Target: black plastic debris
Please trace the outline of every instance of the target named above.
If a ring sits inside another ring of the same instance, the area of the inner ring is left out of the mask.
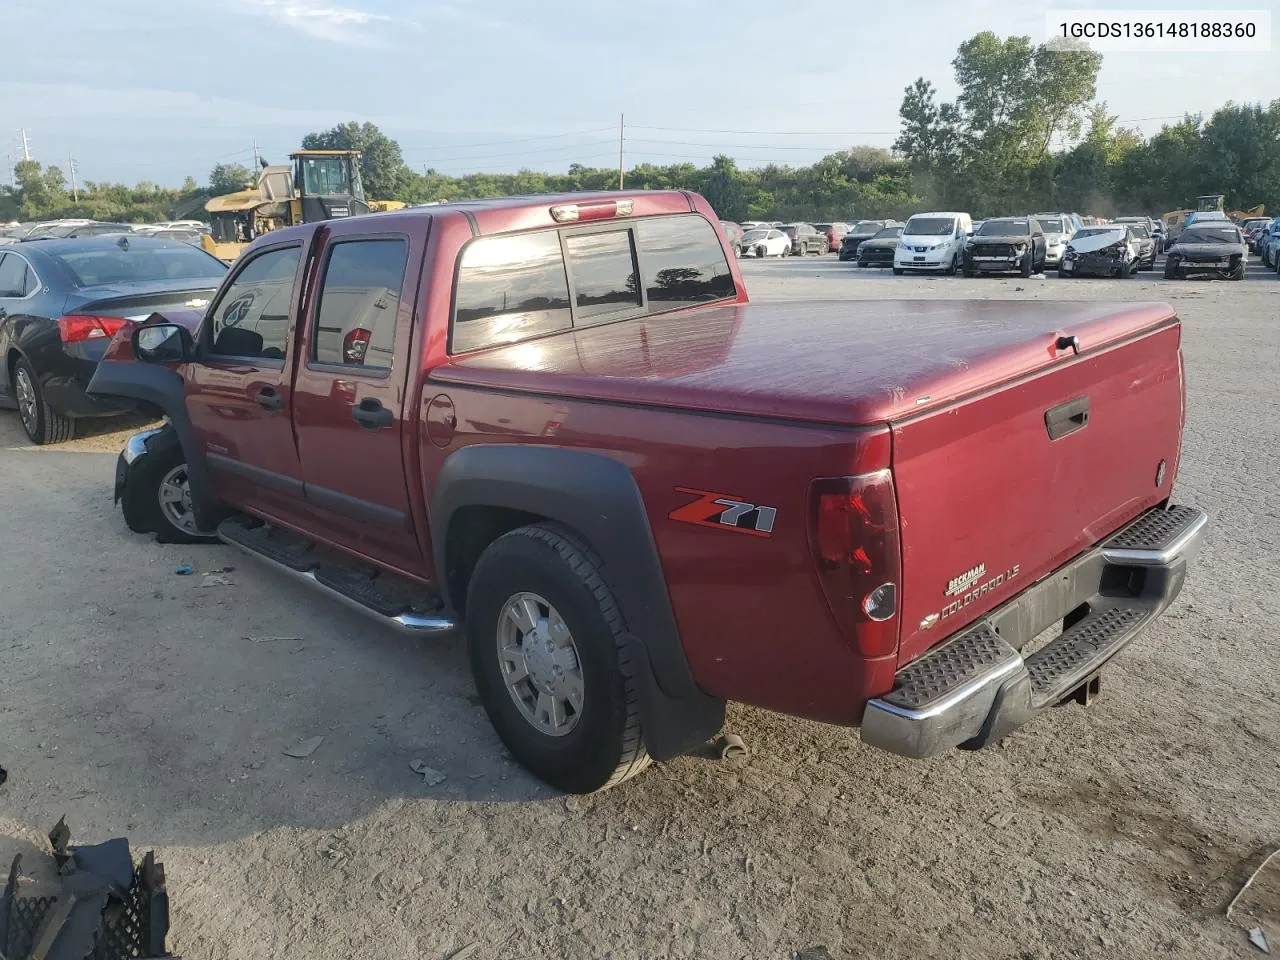
[[[20,896],[18,887],[23,876],[21,854],[14,857],[0,903],[0,956],[7,960],[117,960],[170,957],[165,944],[169,923],[169,906],[163,867],[150,851],[136,867],[133,863],[127,840],[120,838],[89,846],[69,846],[70,832],[62,819],[49,834],[56,874],[52,880],[28,883]]]

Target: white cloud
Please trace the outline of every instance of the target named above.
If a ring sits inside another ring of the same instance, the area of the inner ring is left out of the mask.
[[[317,39],[348,46],[372,47],[381,45],[384,38],[383,30],[392,25],[392,19],[387,16],[353,8],[319,4],[305,0],[240,0],[240,4],[247,9],[269,18],[280,24]]]

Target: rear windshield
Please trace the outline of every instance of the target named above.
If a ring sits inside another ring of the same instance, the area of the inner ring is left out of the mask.
[[[461,257],[450,351],[461,353],[568,329],[731,298],[737,291],[715,227],[701,217],[690,214],[621,223],[614,229],[547,231],[513,236],[481,238],[470,243]]]
[[[1149,238],[1151,235],[1149,228],[1145,223],[1131,222],[1126,224],[1129,230],[1136,236],[1142,238]]]
[[[907,223],[904,233],[910,236],[940,236],[952,234],[955,228],[955,222],[953,218],[945,217],[913,217]]]
[[[56,251],[50,247],[42,247],[42,251],[63,265],[71,274],[75,283],[80,286],[93,286],[109,284],[184,279],[204,279],[221,280],[228,268],[223,262],[195,247],[175,242],[161,247],[133,244],[126,248],[114,245],[91,249]]]

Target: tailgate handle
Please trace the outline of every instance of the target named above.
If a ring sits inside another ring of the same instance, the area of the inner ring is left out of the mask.
[[[1061,404],[1046,411],[1044,418],[1047,431],[1051,440],[1056,440],[1084,428],[1089,423],[1089,408],[1090,402],[1088,396],[1082,396]]]

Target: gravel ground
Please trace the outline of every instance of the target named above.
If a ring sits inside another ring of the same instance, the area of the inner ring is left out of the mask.
[[[166,865],[173,901],[172,949],[190,958],[445,958],[466,947],[469,960],[532,958],[785,958],[822,946],[835,958],[1249,957],[1245,928],[1259,924],[1280,948],[1280,863],[1260,877],[1229,923],[1222,908],[1280,835],[1280,664],[1271,641],[1280,623],[1280,523],[1275,496],[1280,468],[1280,359],[1270,340],[1280,313],[1280,279],[1256,270],[1245,283],[897,278],[824,259],[746,264],[755,298],[991,297],[1039,300],[1168,300],[1184,318],[1190,404],[1178,497],[1212,513],[1212,535],[1177,606],[1111,668],[1096,706],[1053,710],[994,749],[914,763],[864,748],[855,732],[732,706],[727,725],[753,748],[748,762],[683,757],[606,794],[572,800],[552,794],[507,759],[475,699],[461,642],[405,640],[222,547],[165,547],[129,534],[109,498],[114,457],[127,433],[113,429],[51,449],[26,446],[14,414],[0,411],[0,487],[6,504],[0,616],[0,760],[11,773],[0,793],[0,857],[31,848],[62,813],[82,842],[127,834],[138,852],[154,847]],[[326,738],[308,759],[284,757],[284,748],[312,735]],[[448,778],[429,788],[408,767],[421,758]],[[224,586],[200,574],[234,564]],[[197,566],[193,577],[173,575],[183,561]]]

